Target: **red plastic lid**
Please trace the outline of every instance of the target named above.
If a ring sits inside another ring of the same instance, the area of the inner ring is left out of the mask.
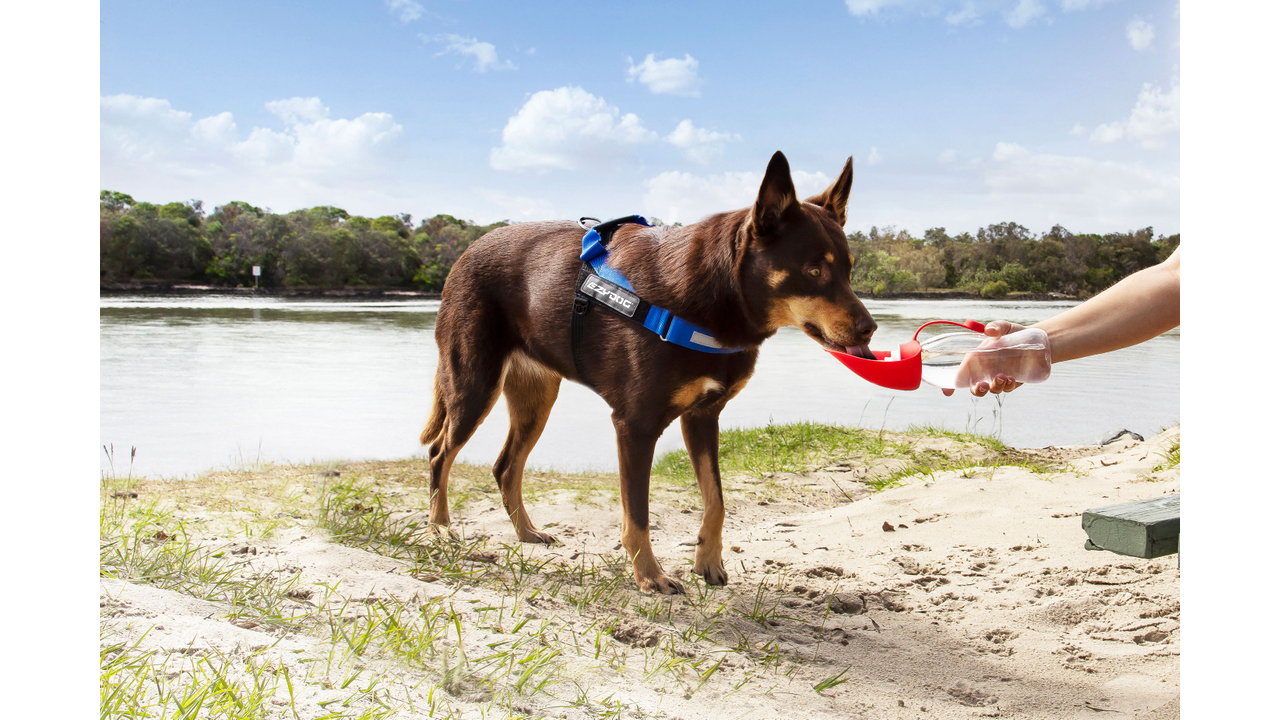
[[[908,391],[918,389],[921,383],[922,369],[921,346],[917,339],[921,330],[930,325],[937,324],[949,324],[967,328],[976,332],[982,332],[986,329],[983,324],[973,320],[967,320],[962,323],[950,321],[933,321],[926,323],[918,328],[912,340],[899,346],[899,360],[889,360],[891,353],[884,351],[871,351],[877,359],[871,360],[854,356],[839,351],[827,349],[829,353],[857,375],[875,384],[891,389]]]

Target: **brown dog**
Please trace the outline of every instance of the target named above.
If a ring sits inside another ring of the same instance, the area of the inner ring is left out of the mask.
[[[519,540],[551,544],[555,538],[536,529],[522,503],[522,474],[527,457],[543,430],[563,377],[590,386],[609,403],[617,436],[623,512],[622,543],[633,564],[635,580],[643,591],[683,593],[681,584],[664,574],[650,546],[648,496],[655,443],[668,425],[678,417],[705,506],[693,567],[711,586],[728,580],[721,556],[724,513],[718,459],[718,417],[725,404],[743,389],[752,374],[760,344],[784,325],[794,325],[825,346],[871,358],[867,344],[877,325],[850,288],[851,258],[843,231],[852,180],[852,159],[847,160],[838,179],[822,193],[802,202],[797,198],[786,158],[779,152],[772,156],[753,207],[715,215],[685,227],[621,226],[610,243],[610,264],[626,275],[640,297],[710,331],[723,346],[747,348],[735,354],[708,354],[675,345],[600,306],[585,314],[581,377],[574,365],[570,324],[583,230],[568,221],[519,224],[500,228],[481,238],[459,258],[444,286],[435,332],[440,354],[431,413],[420,439],[430,445],[432,524],[450,525],[446,486],[452,462],[502,393],[510,414],[510,431],[493,471]]]

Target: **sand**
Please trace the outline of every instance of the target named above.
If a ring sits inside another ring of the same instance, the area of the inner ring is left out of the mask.
[[[600,717],[613,707],[623,717],[702,718],[1175,718],[1179,716],[1179,556],[1145,560],[1086,550],[1080,515],[1086,509],[1179,492],[1179,468],[1152,472],[1179,431],[1175,428],[1144,442],[1126,439],[1105,445],[1028,451],[1055,464],[1050,474],[1017,467],[976,467],[911,478],[901,486],[872,494],[860,481],[867,469],[838,461],[807,474],[768,479],[780,487],[838,487],[845,498],[834,504],[791,500],[786,493],[767,503],[730,495],[724,538],[730,585],[697,599],[674,598],[671,613],[654,618],[636,610],[646,602],[666,602],[624,587],[612,607],[595,605],[584,611],[561,598],[522,595],[518,603],[500,589],[424,576],[408,562],[333,542],[304,518],[292,518],[268,538],[212,538],[245,573],[296,573],[299,609],[346,604],[343,613],[390,598],[413,607],[428,597],[464,612],[500,606],[531,621],[519,632],[512,620],[465,625],[461,647],[472,660],[538,626],[542,646],[555,649],[556,664],[544,691],[510,690],[521,669],[475,676],[442,693],[443,670],[370,653],[353,662],[364,678],[345,688],[315,672],[316,663],[335,656],[330,636],[238,617],[227,602],[198,599],[179,591],[110,578],[101,581],[102,624],[112,641],[132,644],[176,674],[199,657],[266,660],[291,669],[293,697],[280,689],[266,706],[269,716],[313,718],[337,711],[345,698],[351,718],[374,705],[352,691],[366,684],[385,689],[391,717],[459,716]],[[553,547],[525,546],[529,557],[566,565],[616,553],[620,509],[566,492],[545,492],[528,506],[532,519],[562,540]],[[688,575],[698,523],[696,490],[690,488],[688,502],[653,504],[654,549],[664,566],[697,592]],[[502,509],[482,498],[454,517],[465,536],[489,535],[495,543],[515,542]],[[724,605],[733,625],[692,640],[686,635],[694,610]],[[724,659],[703,681],[700,670],[653,669],[660,659]],[[573,638],[608,649],[609,663]],[[744,615],[764,603],[766,620],[757,623]]]

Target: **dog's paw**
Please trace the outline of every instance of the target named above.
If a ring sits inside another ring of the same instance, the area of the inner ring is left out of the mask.
[[[685,594],[685,590],[682,584],[661,573],[653,578],[636,579],[641,590],[645,592],[652,593],[670,595],[681,595]]]
[[[556,537],[548,533],[546,533],[536,530],[531,529],[516,533],[520,541],[526,543],[553,545],[558,542]]]
[[[710,565],[704,569],[694,568],[694,570],[698,575],[702,576],[706,583],[711,586],[722,586],[727,584],[727,573],[722,564],[718,565]]]
[[[430,523],[426,525],[425,530],[429,537],[441,540],[454,541],[459,541],[460,537],[454,529],[448,526],[434,523]]]

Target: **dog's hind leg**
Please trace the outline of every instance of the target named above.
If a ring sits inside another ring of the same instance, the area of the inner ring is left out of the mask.
[[[442,427],[430,446],[429,457],[431,472],[431,495],[429,521],[435,525],[447,527],[451,523],[448,505],[448,479],[451,468],[459,452],[491,410],[500,394],[503,370],[503,358],[493,350],[476,343],[470,348],[474,353],[441,353],[442,371],[437,374],[436,388],[444,415]],[[459,367],[464,361],[467,367]]]
[[[702,576],[709,585],[725,585],[727,581],[722,555],[722,532],[725,515],[718,458],[718,411],[713,414],[697,414],[690,412],[681,416],[681,429],[704,504],[703,520],[698,534],[693,571]]]
[[[504,508],[510,517],[519,540],[523,542],[553,544],[556,538],[538,530],[531,521],[524,506],[522,494],[523,471],[529,454],[541,435],[552,407],[557,398],[561,380],[559,375],[534,361],[520,351],[514,351],[508,360],[503,389],[510,419],[510,428],[503,448],[493,468],[493,473],[502,494]]]

